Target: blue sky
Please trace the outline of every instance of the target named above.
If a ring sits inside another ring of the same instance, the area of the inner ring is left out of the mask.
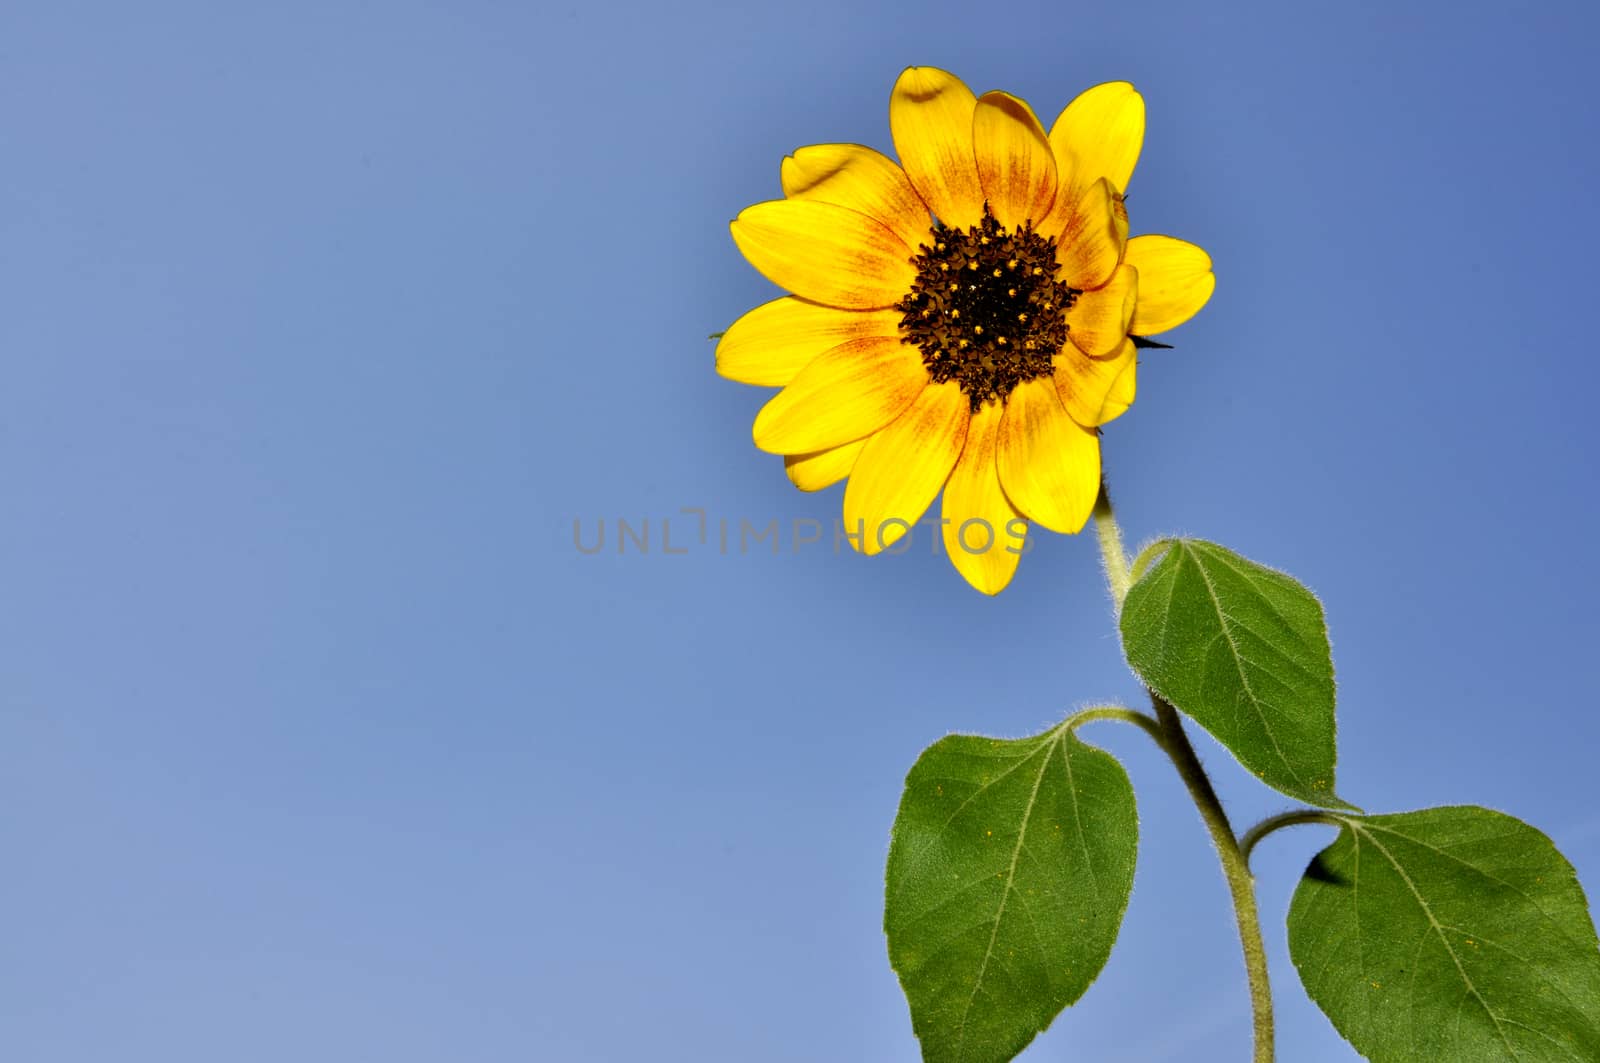
[[[1591,794],[1600,729],[1586,693],[1597,634],[1596,361],[1587,331],[1600,239],[1593,6],[1177,4],[876,7],[828,0],[806,7],[739,4],[9,4],[0,15],[0,344],[8,369],[0,397],[0,824],[7,959],[0,967],[0,1052],[31,1063],[251,1060],[914,1061],[918,1054],[880,933],[882,860],[902,778],[920,749],[951,730],[1021,736],[1088,702],[1138,697],[1114,639],[1091,540],[1046,535],[1000,598],[982,599],[928,545],[870,560],[820,546],[739,552],[737,524],[834,519],[840,492],[800,495],[748,437],[764,393],[716,378],[707,336],[774,291],[734,250],[725,223],[746,204],[775,196],[780,157],[807,142],[857,141],[888,149],[887,92],[903,65],[931,63],[1054,112],[1087,84],[1132,79],[1150,106],[1146,150],[1129,194],[1134,231],[1186,236],[1213,253],[1220,284],[1210,307],[1144,363],[1137,406],[1105,435],[1107,470],[1129,535],[1199,534],[1298,575],[1326,601],[1340,682],[1340,791],[1371,811],[1482,802],[1540,825],[1600,891],[1600,811]],[[1171,769],[1137,732],[1101,723],[1083,733],[1124,759],[1140,796],[1143,841],[1133,904],[1105,976],[1024,1058],[1232,1062],[1247,1051],[1247,1002],[1221,875]],[[1296,876],[1328,832],[1306,827],[1267,842],[1257,864],[1286,1059],[1355,1059],[1298,988],[1281,927]],[[1199,746],[1240,824],[1288,806],[1203,738]],[[572,528],[650,521],[652,551],[579,553]],[[712,541],[691,544],[686,506],[707,511]],[[665,518],[686,554],[659,549]]]

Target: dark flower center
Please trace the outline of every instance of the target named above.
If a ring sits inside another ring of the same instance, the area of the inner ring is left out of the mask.
[[[1018,384],[1053,372],[1053,358],[1068,340],[1065,313],[1080,293],[1057,279],[1056,242],[1034,232],[1030,221],[1012,233],[998,223],[986,204],[981,222],[963,231],[935,224],[931,240],[913,260],[919,272],[909,294],[895,306],[902,312],[902,342],[918,346],[933,382],[956,381],[969,398],[974,413],[988,400],[1002,401]]]

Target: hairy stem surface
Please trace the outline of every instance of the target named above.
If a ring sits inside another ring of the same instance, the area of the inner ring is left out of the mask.
[[[1274,1056],[1273,1011],[1267,965],[1253,880],[1245,854],[1233,830],[1224,809],[1188,737],[1176,710],[1152,692],[1151,697],[1164,749],[1171,758],[1198,809],[1216,849],[1232,898],[1248,977],[1254,1024],[1254,1063],[1272,1063]],[[1121,534],[1108,494],[1103,485],[1093,515],[1115,608],[1118,613],[1132,581]]]

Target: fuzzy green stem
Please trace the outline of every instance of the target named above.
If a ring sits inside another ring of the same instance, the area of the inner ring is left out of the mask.
[[[1344,820],[1327,812],[1311,809],[1302,809],[1276,815],[1263,820],[1248,830],[1240,839],[1239,847],[1247,864],[1258,843],[1270,834],[1278,830],[1305,824],[1320,824],[1343,827]]]
[[[1152,701],[1167,742],[1168,751],[1195,803],[1216,848],[1233,902],[1249,984],[1253,1015],[1256,1063],[1272,1063],[1274,1056],[1273,1011],[1266,956],[1251,872],[1221,803],[1183,728],[1177,712],[1166,702],[1152,694]]]
[[[1121,706],[1092,706],[1076,712],[1066,720],[1064,726],[1070,731],[1074,732],[1084,724],[1101,720],[1114,720],[1131,724],[1143,730],[1165,751],[1167,740],[1158,720],[1149,714]]]
[[[1274,1063],[1274,1030],[1271,992],[1254,883],[1243,848],[1235,835],[1225,811],[1173,707],[1151,691],[1161,745],[1175,765],[1196,806],[1216,848],[1232,898],[1248,979],[1254,1023],[1254,1063]],[[1108,494],[1103,483],[1093,514],[1115,609],[1119,613],[1132,582],[1122,538]]]
[[[1119,614],[1123,602],[1132,584],[1132,577],[1122,538],[1107,491],[1103,483],[1093,511],[1093,517],[1100,546],[1108,583],[1114,603],[1114,611]]]

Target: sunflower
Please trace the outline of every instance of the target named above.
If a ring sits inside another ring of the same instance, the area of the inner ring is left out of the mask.
[[[1138,339],[1186,321],[1205,304],[1214,287],[1210,258],[1195,245],[1160,234],[1129,238],[1123,193],[1141,152],[1144,99],[1125,81],[1097,85],[1072,100],[1047,132],[1026,102],[1000,91],[976,97],[956,76],[933,67],[907,68],[890,95],[890,129],[900,163],[859,144],[802,147],[782,163],[783,199],[751,205],[730,224],[737,247],[762,274],[792,294],[754,308],[730,326],[717,345],[717,372],[739,382],[783,388],[756,415],[752,438],[759,449],[784,456],[789,477],[801,490],[816,491],[848,478],[843,501],[844,528],[856,548],[873,555],[901,539],[943,491],[941,522],[946,554],[974,588],[993,596],[1011,582],[1030,522],[1060,533],[1077,533],[1091,513],[1101,483],[1099,427],[1127,410],[1135,397]]]

